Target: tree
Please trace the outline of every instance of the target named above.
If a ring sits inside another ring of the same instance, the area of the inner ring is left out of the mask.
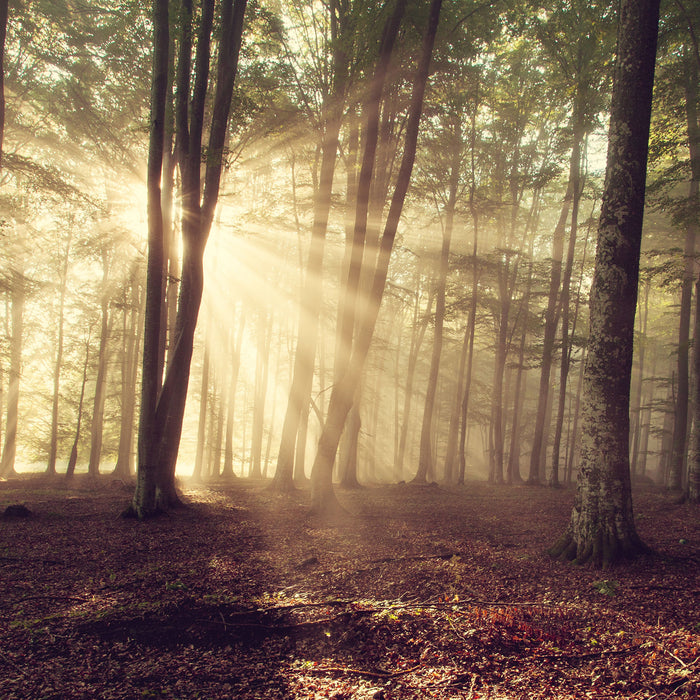
[[[349,28],[348,3],[333,0],[329,5],[332,49],[333,53],[329,84],[325,86],[319,126],[321,135],[321,161],[319,178],[314,197],[314,214],[310,243],[301,293],[297,340],[293,372],[273,483],[276,490],[285,492],[292,490],[295,468],[295,445],[303,452],[317,346],[319,318],[321,307],[323,258],[332,194],[333,183],[348,73],[347,33]],[[303,474],[303,464],[297,464],[298,470]]]
[[[148,164],[149,258],[148,264],[144,364],[139,444],[138,480],[130,512],[142,518],[179,503],[175,487],[175,468],[182,428],[195,331],[203,290],[203,257],[218,198],[231,102],[241,44],[246,0],[223,0],[220,10],[221,20],[215,93],[213,97],[202,187],[203,136],[209,83],[211,39],[213,29],[215,0],[204,0],[198,28],[192,86],[193,8],[191,0],[184,0],[181,15],[182,23],[177,66],[175,120],[182,194],[182,228],[183,248],[182,271],[172,352],[162,385],[158,376],[163,280],[163,226],[160,184],[163,155],[165,100],[168,70],[168,3],[163,0],[154,0],[154,62],[151,104],[151,135]]]
[[[4,89],[5,59],[5,44],[8,19],[8,0],[0,0],[0,169],[2,166],[3,142],[4,135],[5,115],[5,93]]]
[[[578,208],[582,192],[582,179],[581,175],[586,135],[592,131],[603,99],[607,94],[605,86],[609,78],[605,65],[611,49],[610,8],[608,3],[582,2],[565,2],[548,5],[543,19],[538,16],[534,21],[536,34],[554,65],[550,67],[557,83],[561,83],[571,95],[571,149],[568,181],[559,219],[553,232],[551,274],[545,320],[537,411],[528,478],[529,483],[538,483],[545,468],[543,457],[546,453],[545,424],[547,414],[552,410],[548,405],[551,369],[554,358],[556,332],[560,317],[562,321],[562,335],[559,402],[552,461],[552,485],[558,485],[559,453],[568,370],[568,316],[570,280],[577,226]],[[571,209],[570,234],[565,266],[562,270],[566,223]]]
[[[633,516],[629,456],[629,405],[635,313],[636,307],[650,121],[659,13],[659,0],[622,0],[619,11],[617,53],[615,62],[605,185],[599,226],[594,278],[591,290],[589,348],[584,378],[580,442],[581,457],[576,495],[568,528],[551,550],[551,554],[581,563],[608,566],[625,557],[633,557],[648,550],[636,532]]]
[[[406,125],[404,150],[390,207],[382,234],[368,299],[360,317],[359,327],[353,340],[352,350],[347,369],[339,382],[334,385],[329,402],[327,419],[322,432],[312,470],[311,511],[321,515],[335,512],[337,504],[332,487],[332,470],[340,438],[369,349],[384,291],[390,258],[414,163],[423,102],[440,14],[442,0],[433,0],[430,5],[429,16],[423,40],[422,52],[417,65],[413,86],[408,120]],[[370,98],[370,102],[379,102],[386,69],[382,64],[389,59],[404,10],[400,0],[386,27],[377,68],[378,92]],[[355,309],[362,256],[359,251],[352,254],[345,292],[348,296],[348,308]],[[355,226],[358,246],[363,242],[367,211],[358,203]],[[358,192],[363,191],[363,176],[372,178],[368,157],[361,171]]]
[[[448,278],[450,249],[454,225],[456,203],[460,192],[460,173],[462,169],[464,144],[463,127],[456,110],[447,114],[444,119],[447,123],[444,128],[446,133],[444,143],[447,162],[440,162],[444,173],[449,173],[446,199],[441,191],[444,213],[444,220],[438,277],[436,287],[436,305],[432,355],[422,423],[418,471],[413,479],[414,483],[426,483],[427,477],[434,472],[432,452],[433,432],[433,415],[443,341],[443,331],[445,319],[447,276]]]

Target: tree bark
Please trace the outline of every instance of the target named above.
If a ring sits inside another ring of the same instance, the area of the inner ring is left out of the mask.
[[[411,341],[409,347],[402,415],[402,421],[398,445],[398,449],[395,460],[395,471],[400,481],[404,471],[404,460],[410,420],[410,412],[413,396],[413,384],[417,362],[431,312],[434,294],[431,288],[424,317],[418,320],[420,297],[419,288],[415,295]],[[420,270],[418,271],[416,287],[419,287]]]
[[[432,355],[425,401],[421,433],[418,470],[412,483],[425,484],[429,473],[434,473],[432,450],[433,415],[443,341],[446,301],[446,288],[449,269],[449,259],[454,220],[462,157],[461,145],[462,139],[459,127],[453,123],[454,130],[453,159],[450,166],[449,187],[448,199],[445,208],[445,223],[443,231],[436,296],[436,308]]]
[[[245,327],[246,319],[245,309],[241,309],[240,316],[238,333],[235,339],[231,338],[229,344],[232,348],[230,375],[228,379],[228,388],[225,435],[224,444],[224,464],[222,473],[222,477],[228,479],[236,478],[233,469],[233,437],[235,406],[235,395],[240,365],[241,349]]]
[[[629,400],[645,188],[647,155],[659,13],[659,0],[622,0],[619,15],[617,56],[615,63],[606,176],[598,234],[595,270],[591,291],[589,348],[583,386],[580,465],[576,496],[568,528],[549,552],[554,556],[606,566],[626,557],[633,557],[648,550],[636,532],[633,515],[629,457]]]
[[[124,333],[125,337],[125,350],[122,366],[122,409],[119,444],[117,462],[113,471],[113,476],[123,479],[131,478],[133,471],[133,453],[134,419],[136,404],[137,369],[138,365],[137,357],[141,343],[141,330],[143,326],[144,297],[142,291],[140,266],[132,275],[131,286],[131,291],[132,300],[130,306],[124,309],[130,320],[127,328],[125,317]]]
[[[689,201],[694,203],[693,211],[688,222],[688,237],[696,238],[698,231],[698,218],[700,207],[698,200],[700,189],[700,124],[697,106],[698,100],[698,72],[700,68],[696,62],[691,62],[686,79],[686,112],[691,170],[691,181],[689,189]],[[700,271],[696,267],[695,296],[696,305],[693,338],[693,367],[694,371],[692,391],[694,419],[691,435],[687,492],[689,500],[694,503],[700,502]]]
[[[555,487],[559,486],[559,462],[566,401],[570,358],[569,318],[570,314],[570,292],[578,224],[579,205],[582,187],[581,169],[583,130],[580,121],[580,112],[577,111],[574,121],[574,141],[571,162],[570,180],[572,184],[571,222],[566,261],[561,287],[560,306],[561,332],[559,392],[555,430],[555,434],[552,450],[552,471],[550,484]]]
[[[202,144],[209,79],[210,46],[214,11],[214,0],[204,0],[200,11],[194,71],[191,66],[193,9],[191,0],[184,0],[181,15],[183,28],[178,55],[175,118],[182,190],[182,230],[183,250],[182,271],[177,314],[168,367],[159,395],[157,377],[149,384],[144,411],[143,452],[139,450],[139,470],[144,475],[138,482],[131,511],[142,518],[180,503],[175,486],[175,470],[186,401],[195,332],[203,290],[203,256],[218,200],[227,128],[242,36],[246,0],[223,0],[215,91],[213,96],[202,195]],[[162,211],[160,185],[163,147],[163,124],[168,62],[167,3],[159,0],[154,5],[155,39],[151,142],[149,148],[149,242],[153,233],[155,260],[148,273],[156,278],[158,291],[152,290],[152,306],[146,302],[150,312],[155,348],[143,361],[149,363],[148,376],[156,374],[161,310],[163,255]],[[190,92],[191,73],[195,81]]]
[[[205,346],[204,351],[200,389],[200,396],[197,438],[194,469],[192,475],[195,480],[200,481],[204,480],[204,456],[206,440],[206,427],[209,399],[209,379],[211,363],[210,336],[211,338],[211,321],[209,318],[206,327],[204,342]]]
[[[4,130],[5,120],[5,96],[4,85],[5,63],[5,44],[8,19],[8,0],[0,0],[0,170],[3,164],[2,158],[3,156]]]
[[[558,321],[558,298],[561,281],[565,227],[568,216],[573,189],[573,182],[570,174],[566,192],[559,219],[555,227],[552,242],[552,269],[551,273],[547,308],[545,314],[545,323],[537,409],[528,476],[527,480],[529,484],[536,484],[540,483],[541,457],[543,449],[547,412],[547,404],[550,392],[550,374],[554,356],[555,338]],[[572,149],[570,172],[573,168],[574,154]]]
[[[19,393],[21,373],[24,319],[24,311],[27,289],[27,281],[23,273],[13,270],[12,275],[11,302],[12,332],[10,343],[10,362],[8,395],[6,413],[6,425],[4,445],[0,462],[0,477],[7,477],[15,474],[15,463],[17,443],[18,414],[19,410]]]
[[[434,42],[437,31],[442,0],[433,0],[413,87],[406,131],[404,150],[390,207],[381,240],[369,298],[357,333],[347,371],[333,389],[330,397],[327,420],[319,440],[318,450],[312,467],[311,490],[311,512],[320,515],[331,515],[337,512],[338,504],[332,488],[332,472],[339,441],[352,401],[354,390],[360,378],[371,341],[385,287],[390,257],[411,175],[416,151],[418,131]],[[352,270],[348,277],[349,286]]]
[[[333,86],[329,94],[325,96],[322,112],[323,133],[321,147],[322,153],[319,181],[315,188],[313,221],[304,282],[302,287],[297,339],[292,378],[283,425],[277,464],[272,486],[275,491],[289,492],[294,489],[295,472],[303,474],[303,463],[295,471],[295,448],[300,441],[300,451],[305,450],[306,433],[308,422],[308,407],[311,400],[314,366],[317,349],[319,320],[322,298],[322,275],[324,248],[332,197],[332,191],[347,76],[347,56],[341,48],[344,30],[343,25],[336,16],[337,4],[334,0],[331,4],[331,24],[334,35]]]
[[[90,352],[90,345],[91,333],[89,329],[85,344],[85,357],[83,365],[83,369],[81,387],[77,411],[77,419],[74,439],[68,461],[66,472],[66,476],[69,480],[74,474],[78,456],[78,450],[82,420],[85,391],[87,382]]]
[[[109,355],[109,342],[112,326],[112,317],[110,313],[107,283],[109,271],[109,261],[107,251],[103,251],[103,264],[104,272],[101,305],[101,323],[100,342],[97,361],[97,370],[91,427],[91,444],[88,468],[88,474],[92,477],[98,476],[102,449],[103,435],[104,409],[106,398],[106,389]]]
[[[163,246],[163,218],[161,192],[161,181],[165,128],[165,113],[168,82],[168,65],[169,29],[168,0],[153,0],[154,45],[151,93],[150,131],[147,174],[148,257],[144,322],[144,344],[142,362],[141,402],[138,432],[137,461],[137,484],[130,508],[126,511],[141,518],[153,515],[158,511],[156,490],[158,465],[155,461],[155,414],[161,382],[159,355],[162,318],[162,298],[164,257]]]
[[[57,339],[56,344],[56,352],[53,375],[53,388],[51,424],[49,443],[49,450],[46,473],[50,475],[56,475],[56,466],[58,442],[58,424],[60,393],[60,378],[64,348],[65,300],[67,288],[67,278],[72,238],[72,223],[69,223],[68,237],[61,270],[60,280]]]

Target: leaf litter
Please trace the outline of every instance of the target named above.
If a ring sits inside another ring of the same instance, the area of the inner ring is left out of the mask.
[[[289,496],[274,495],[262,482],[239,481],[206,487],[182,484],[188,507],[144,523],[119,518],[131,490],[107,478],[95,483],[32,478],[0,482],[0,511],[13,504],[24,504],[30,515],[0,520],[0,698],[312,698],[405,700],[420,698],[700,698],[700,525],[697,506],[679,505],[651,488],[634,493],[639,532],[657,554],[605,572],[554,562],[544,553],[568,521],[572,492],[529,487],[494,487],[475,482],[459,488],[380,486],[338,493],[348,515],[331,525],[306,518],[308,493],[302,489]]]

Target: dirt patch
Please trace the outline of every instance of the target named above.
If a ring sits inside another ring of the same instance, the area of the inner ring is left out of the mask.
[[[651,489],[634,494],[639,532],[658,554],[606,572],[556,563],[543,553],[567,524],[573,494],[562,490],[470,484],[460,489],[384,486],[339,493],[349,515],[333,527],[306,518],[307,492],[276,496],[259,482],[184,489],[189,507],[143,524],[118,517],[130,497],[130,486],[105,480],[95,483],[21,479],[0,484],[0,513],[9,505],[25,505],[30,515],[0,520],[0,574],[4,593],[0,602],[0,696],[7,698],[316,698],[655,698],[700,696],[700,526],[697,507],[675,504]]]

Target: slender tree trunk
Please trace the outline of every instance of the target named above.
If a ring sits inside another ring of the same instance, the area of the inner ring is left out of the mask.
[[[91,334],[88,331],[85,347],[85,355],[80,393],[77,412],[77,417],[75,435],[70,454],[67,466],[66,477],[71,478],[74,474],[77,462],[83,411],[85,391],[88,377],[89,355]]]
[[[211,447],[210,463],[209,472],[210,478],[215,480],[220,477],[221,467],[222,446],[224,431],[224,423],[226,408],[226,389],[225,375],[222,371],[220,380],[217,378],[215,385],[217,388],[218,402],[216,402],[217,411],[216,412],[215,430],[213,432],[213,443]],[[214,421],[212,416],[212,425],[214,425]]]
[[[132,476],[133,453],[134,417],[136,405],[136,390],[137,356],[140,345],[140,329],[143,325],[142,312],[143,307],[139,272],[135,271],[132,277],[131,291],[132,301],[129,315],[130,321],[129,325],[124,327],[125,342],[126,346],[122,366],[122,410],[117,463],[113,472],[114,476],[123,479],[128,479]]]
[[[4,86],[5,64],[5,47],[6,33],[8,21],[8,0],[0,0],[0,170],[3,164],[2,158],[3,154],[4,131],[5,119],[5,95]]]
[[[688,222],[688,237],[696,239],[698,231],[699,209],[698,198],[700,191],[700,123],[697,109],[698,95],[698,71],[700,67],[696,62],[690,62],[690,67],[687,73],[686,86],[686,110],[691,168],[691,180],[688,200],[694,203],[694,216],[690,216]],[[696,305],[693,337],[694,341],[693,350],[693,401],[694,423],[689,456],[688,497],[690,501],[696,503],[700,502],[700,272],[696,263],[695,300]]]
[[[436,308],[432,355],[422,423],[418,470],[412,483],[425,484],[428,473],[435,471],[432,461],[433,416],[443,339],[443,330],[445,318],[447,277],[449,270],[449,258],[453,228],[462,154],[461,149],[462,137],[458,126],[454,125],[455,133],[455,144],[453,144],[453,159],[450,167],[449,192],[445,210],[445,222],[443,232],[436,296]]]
[[[232,347],[230,374],[228,381],[228,389],[225,437],[224,458],[224,465],[221,477],[232,480],[235,476],[233,469],[233,438],[235,407],[235,396],[237,383],[241,360],[241,350],[246,320],[246,314],[244,309],[241,308],[238,332],[236,336],[235,342],[231,343]]]
[[[518,357],[513,404],[513,418],[511,430],[511,438],[506,477],[507,484],[522,483],[522,478],[520,471],[520,415],[524,392],[523,387],[524,376],[526,372],[525,363],[525,352],[528,335],[528,320],[533,273],[532,258],[529,267],[527,283],[522,303],[523,311],[523,326],[518,353]]]
[[[204,456],[206,441],[206,425],[209,406],[209,379],[211,364],[211,352],[210,348],[211,326],[211,317],[209,317],[206,327],[204,344],[205,342],[200,391],[200,399],[198,421],[198,427],[193,478],[200,481],[204,478]]]
[[[573,154],[572,152],[570,178],[572,185],[572,197],[570,233],[565,267],[561,287],[560,305],[562,325],[561,336],[559,391],[557,415],[555,426],[555,433],[552,451],[552,466],[551,485],[555,487],[559,486],[559,461],[565,409],[570,359],[569,334],[569,314],[570,291],[578,224],[578,216],[581,191],[581,147],[583,140],[583,131],[580,125],[580,119],[575,118]]]
[[[690,345],[690,326],[694,270],[695,266],[695,238],[697,226],[690,223],[686,226],[686,233],[684,254],[685,264],[681,292],[677,358],[677,388],[673,435],[672,453],[668,489],[679,492],[683,491],[687,451],[687,432],[690,389],[689,365]]]
[[[478,248],[479,218],[472,201],[471,211],[474,227],[474,236],[472,256],[472,285],[468,324],[465,334],[464,342],[468,345],[465,380],[461,405],[461,416],[459,446],[459,467],[458,484],[464,484],[466,467],[466,454],[468,422],[468,413],[473,367],[474,345],[476,322],[476,313],[478,306],[478,287],[479,281]]]
[[[547,403],[550,391],[550,376],[554,353],[556,329],[558,324],[558,298],[561,280],[563,256],[564,236],[573,190],[573,179],[571,174],[574,170],[575,149],[572,149],[569,180],[559,219],[555,227],[552,242],[552,270],[551,274],[547,308],[545,314],[545,324],[537,410],[535,428],[528,477],[527,481],[531,484],[538,484],[540,480],[540,473],[542,469],[540,462],[543,446],[547,412]]]
[[[150,132],[147,173],[148,248],[146,294],[144,322],[144,344],[142,362],[141,400],[137,449],[138,455],[137,484],[130,508],[126,512],[141,518],[155,514],[158,508],[156,488],[158,477],[158,465],[153,447],[155,440],[155,415],[162,374],[159,358],[161,324],[164,253],[161,181],[165,131],[165,119],[166,97],[168,88],[169,0],[153,0],[152,6],[154,39],[150,116]]]
[[[457,456],[458,448],[459,426],[461,411],[461,400],[463,395],[464,379],[468,345],[468,333],[465,329],[465,336],[461,345],[458,371],[457,382],[451,406],[450,417],[446,450],[444,472],[444,479],[445,483],[450,484],[454,483],[456,474],[455,463]]]
[[[15,463],[17,444],[17,436],[19,405],[19,395],[21,371],[23,339],[24,311],[27,289],[27,281],[23,273],[13,270],[12,275],[11,300],[12,334],[10,344],[10,362],[8,396],[7,402],[5,439],[0,464],[0,477],[7,477],[15,474]]]
[[[629,458],[629,400],[645,187],[648,142],[659,13],[659,0],[622,0],[619,12],[618,43],[613,85],[606,178],[598,234],[595,270],[590,299],[590,334],[582,400],[581,459],[576,496],[568,528],[551,550],[552,555],[607,566],[624,557],[632,557],[648,550],[636,532],[633,515]]]
[[[92,477],[98,477],[102,450],[104,413],[106,397],[106,388],[109,358],[109,342],[112,324],[112,317],[109,311],[109,300],[105,289],[102,296],[101,307],[101,325],[100,342],[97,361],[97,373],[91,427],[91,445],[88,469],[88,474]],[[105,284],[108,276],[108,267],[105,261]]]
[[[311,399],[314,365],[318,341],[318,330],[322,296],[322,275],[324,248],[332,197],[332,192],[348,67],[347,57],[341,47],[341,40],[345,30],[344,22],[337,23],[339,7],[336,0],[330,2],[331,25],[334,39],[333,74],[333,88],[325,97],[322,109],[322,121],[324,128],[321,147],[322,153],[319,182],[315,185],[314,210],[310,244],[300,304],[299,326],[292,379],[283,425],[277,464],[272,486],[276,491],[289,492],[294,488],[295,472],[303,474],[303,464],[295,470],[295,448],[298,441],[304,451],[308,421],[308,407]]]
[[[418,318],[420,301],[420,294],[416,291],[413,313],[412,333],[408,356],[408,363],[406,373],[406,381],[402,414],[402,422],[397,453],[395,463],[395,470],[399,480],[403,474],[407,439],[410,423],[410,413],[413,396],[413,384],[417,362],[431,312],[434,295],[431,289],[423,318],[419,322]]]
[[[391,204],[380,243],[378,258],[370,294],[354,344],[347,372],[333,388],[329,402],[327,419],[320,438],[317,452],[312,469],[311,490],[311,511],[320,514],[334,513],[338,505],[332,487],[332,472],[339,441],[352,401],[353,394],[361,375],[373,334],[387,278],[389,261],[415,158],[418,133],[429,69],[440,14],[441,0],[432,0],[428,25],[424,38],[422,55],[419,60],[413,87],[403,155]],[[353,272],[352,263],[348,279],[349,299],[354,306],[355,298],[351,280],[355,274],[359,280],[359,270]],[[394,15],[396,26],[394,32],[387,32],[384,38],[390,39],[387,54],[391,54],[393,38],[387,35],[397,34],[402,15]]]
[[[263,427],[265,411],[265,403],[267,390],[271,328],[272,318],[261,312],[258,317],[256,365],[252,432],[251,441],[251,478],[262,479],[262,469],[261,465],[263,437]]]
[[[216,86],[213,96],[205,165],[202,169],[202,143],[209,78],[210,43],[214,16],[214,0],[204,0],[200,11],[194,70],[191,62],[193,9],[191,0],[184,0],[181,13],[182,33],[179,45],[175,115],[181,182],[183,260],[176,321],[168,367],[154,408],[152,399],[142,404],[142,409],[151,412],[145,421],[151,432],[140,431],[144,441],[143,453],[139,449],[139,470],[144,476],[138,480],[131,511],[142,518],[180,502],[175,487],[175,467],[182,429],[195,332],[203,290],[203,256],[218,200],[228,122],[241,42],[246,0],[222,0]],[[148,362],[156,365],[160,323],[163,260],[161,195],[159,186],[162,164],[165,89],[157,91],[155,86],[167,85],[167,3],[156,2],[156,29],[152,118],[152,157],[149,149],[149,232],[151,228],[150,212],[153,212],[153,228],[158,257],[158,271],[149,269],[157,278],[158,291],[152,312],[156,348]],[[190,91],[192,74],[195,80]]]
[[[499,270],[499,282],[500,312],[498,320],[498,329],[494,373],[492,415],[493,430],[492,435],[493,444],[492,455],[492,464],[489,481],[500,484],[504,482],[504,453],[505,431],[504,398],[504,381],[505,371],[509,349],[509,334],[510,312],[512,301],[512,290],[517,277],[518,263],[517,259],[511,264],[508,253],[505,260]]]
[[[51,424],[48,459],[46,472],[50,475],[55,475],[56,471],[57,450],[58,444],[58,421],[60,394],[60,377],[63,357],[64,335],[64,314],[68,268],[72,238],[72,221],[69,228],[61,273],[60,282],[58,317],[58,326],[56,350],[53,377],[53,390]]]
[[[637,355],[638,360],[636,389],[632,412],[634,426],[631,456],[631,470],[633,477],[637,474],[638,470],[642,423],[642,401],[644,390],[644,365],[647,342],[647,330],[649,299],[649,294],[651,286],[651,278],[647,278],[644,288],[644,294],[643,309],[640,315],[640,337]]]

